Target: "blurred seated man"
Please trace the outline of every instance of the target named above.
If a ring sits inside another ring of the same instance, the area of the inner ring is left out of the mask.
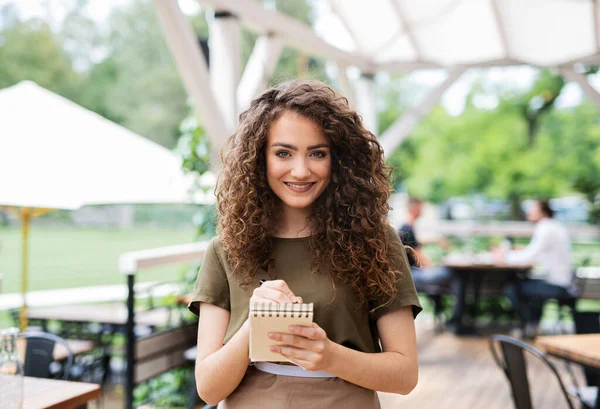
[[[409,251],[407,252],[411,266],[412,277],[417,291],[422,292],[427,292],[427,285],[442,285],[450,282],[452,278],[451,272],[446,268],[442,266],[433,266],[431,262],[422,251],[422,243],[418,240],[414,231],[414,223],[420,216],[422,212],[422,200],[413,197],[409,197],[408,202],[408,218],[398,231],[398,234],[403,244],[412,248],[414,252]],[[443,247],[449,246],[445,240],[439,240],[438,243]],[[440,300],[433,300],[437,304]],[[439,308],[438,304],[435,308]]]
[[[538,265],[543,269],[544,279],[536,279],[528,278],[516,284],[507,286],[506,294],[519,314],[521,319],[525,338],[531,339],[535,337],[542,314],[543,306],[547,300],[566,296],[572,281],[571,258],[571,246],[568,231],[562,224],[552,218],[553,212],[547,201],[537,200],[527,212],[527,219],[535,225],[531,241],[524,249],[505,252],[498,250],[494,251],[497,262],[511,264],[523,264]]]

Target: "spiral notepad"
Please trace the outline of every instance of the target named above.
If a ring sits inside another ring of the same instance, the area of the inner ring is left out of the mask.
[[[290,333],[289,326],[293,325],[304,326],[310,326],[313,321],[313,304],[296,304],[286,303],[282,304],[270,303],[254,303],[250,305],[250,358],[252,362],[258,362],[265,361],[272,362],[287,361],[282,355],[270,351],[270,346],[281,343],[268,338],[269,332]]]

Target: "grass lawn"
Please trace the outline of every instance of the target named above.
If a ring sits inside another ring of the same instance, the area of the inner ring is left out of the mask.
[[[193,227],[182,229],[152,228],[111,229],[89,228],[54,228],[33,226],[30,230],[29,265],[29,290],[36,290],[114,284],[125,284],[125,278],[118,272],[118,257],[123,252],[193,242],[195,231]],[[4,276],[2,293],[20,292],[21,258],[21,233],[18,227],[0,229],[0,273]],[[168,266],[147,270],[138,275],[137,281],[152,281],[157,280],[166,281],[180,279],[182,267],[176,266]]]

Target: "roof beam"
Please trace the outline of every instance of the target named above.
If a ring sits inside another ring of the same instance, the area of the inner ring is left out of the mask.
[[[596,48],[596,52],[600,53],[600,0],[594,0],[593,3],[593,13],[594,29]]]
[[[390,126],[380,137],[380,142],[386,155],[390,155],[414,129],[425,115],[431,111],[439,101],[444,92],[465,72],[465,68],[459,67],[450,71],[448,77],[436,88],[429,93],[419,104],[403,115]]]
[[[579,57],[559,65],[558,67],[562,69],[562,68],[569,69],[574,65],[578,63],[585,64],[599,64],[600,62],[600,53],[596,53],[585,57]]]
[[[316,35],[311,28],[293,18],[278,12],[265,9],[260,3],[253,1],[225,0],[197,0],[203,7],[224,11],[228,11],[238,16],[243,23],[250,28],[261,33],[275,34],[281,37],[286,44],[308,55],[312,55],[358,67],[367,71],[373,71],[373,62],[367,58],[358,54],[342,50],[327,43]]]
[[[578,73],[574,71],[570,68],[560,68],[560,74],[570,81],[577,83],[581,87],[583,91],[588,97],[600,107],[600,94],[588,81],[585,75]]]
[[[398,20],[403,27],[406,34],[415,52],[416,58],[418,62],[424,59],[423,54],[421,48],[415,35],[412,29],[411,24],[405,16],[405,14],[398,0],[390,0],[395,13]]]
[[[502,44],[504,51],[505,57],[508,58],[511,56],[512,52],[508,39],[508,35],[502,14],[500,8],[499,0],[492,0],[491,5],[492,3],[492,8],[495,19]]]
[[[348,101],[350,107],[356,107],[355,91],[351,84],[347,74],[347,67],[340,64],[337,65],[338,75],[338,85],[343,95]]]
[[[378,135],[378,122],[376,106],[375,89],[374,90],[375,82],[374,74],[366,73],[362,73],[356,84],[356,110],[362,118],[362,122],[365,128],[375,135]]]
[[[215,13],[214,17],[209,21],[210,77],[213,94],[227,127],[228,135],[233,133],[237,127],[238,120],[237,101],[237,90],[240,79],[240,25],[236,16],[226,13]]]
[[[177,0],[153,0],[154,6],[159,18],[160,24],[187,92],[192,98],[211,142],[211,165],[215,170],[220,162],[218,154],[228,135],[227,129],[221,112],[218,107],[211,88],[208,68],[197,41],[195,33],[180,9]]]
[[[237,91],[237,97],[238,109],[240,113],[248,108],[251,102],[261,91],[265,89],[274,70],[283,48],[283,42],[279,37],[272,35],[262,35],[257,39],[250,57],[247,63]]]
[[[402,61],[393,61],[376,64],[376,72],[382,71],[387,72],[410,71],[422,69],[436,69],[461,67],[465,69],[474,68],[481,68],[503,66],[510,66],[531,65],[524,61],[508,58],[504,59],[499,59],[470,64],[462,64],[454,66],[445,66],[441,63],[422,61],[424,62]]]

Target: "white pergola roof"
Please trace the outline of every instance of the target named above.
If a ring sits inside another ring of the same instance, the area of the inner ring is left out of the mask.
[[[243,23],[260,32],[281,36],[289,45],[326,58],[372,71],[390,71],[429,67],[484,66],[519,64],[554,67],[582,61],[600,62],[599,15],[599,2],[595,0],[316,0],[315,4],[321,16],[316,33],[302,23],[262,6],[260,2],[232,0],[199,0],[200,4],[208,8],[233,12]]]
[[[570,81],[577,82],[588,96],[600,105],[600,96],[578,69],[577,63],[600,63],[600,0],[317,0],[313,2],[318,15],[313,28],[289,16],[267,7],[260,0],[197,0],[203,8],[215,11],[215,17],[209,20],[210,69],[206,66],[193,30],[178,6],[178,0],[153,0],[165,36],[188,92],[193,99],[213,145],[213,163],[217,163],[217,152],[227,137],[236,128],[237,116],[266,87],[284,45],[337,64],[337,86],[361,115],[365,126],[376,135],[378,131],[373,75],[378,72],[408,71],[425,68],[445,68],[448,74],[447,78],[379,136],[385,151],[390,153],[407,137],[422,118],[438,103],[441,96],[468,68],[516,65],[527,65],[556,68]],[[239,34],[241,24],[260,34],[247,65],[241,74]],[[347,74],[348,67],[358,68],[363,75],[351,82]]]

